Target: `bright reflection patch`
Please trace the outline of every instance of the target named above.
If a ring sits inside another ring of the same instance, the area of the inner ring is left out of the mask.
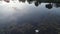
[[[35,32],[39,32],[39,30],[35,30]]]

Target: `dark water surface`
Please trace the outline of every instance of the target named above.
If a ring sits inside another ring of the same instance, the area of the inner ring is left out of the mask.
[[[44,1],[42,0],[40,1],[40,0],[20,0],[18,1],[18,0],[13,0],[9,2],[9,1],[6,0],[5,1],[0,1],[0,34],[60,34],[60,3],[55,3],[55,1],[53,2],[52,1],[47,1],[47,0]],[[6,2],[5,2],[6,1]],[[8,3],[7,3],[8,2]]]

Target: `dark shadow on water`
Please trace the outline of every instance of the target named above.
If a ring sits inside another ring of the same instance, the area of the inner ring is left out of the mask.
[[[58,34],[58,29],[55,28],[55,27],[47,25],[41,25],[37,27],[30,24],[24,24],[24,26],[13,26],[15,25],[8,27],[10,28],[6,29],[2,30],[4,31],[0,30],[0,34]],[[36,30],[40,30],[38,32],[34,31]]]

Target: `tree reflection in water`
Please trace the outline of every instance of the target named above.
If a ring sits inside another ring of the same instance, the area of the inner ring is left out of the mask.
[[[47,3],[46,8],[51,9],[52,8],[52,4],[48,4]]]
[[[26,1],[30,4],[32,4],[34,1],[35,6],[38,7],[42,2],[46,3],[50,3],[45,6],[45,7],[49,9],[53,8],[53,4],[56,8],[60,7],[60,3],[57,2],[60,2],[60,0],[55,0],[51,1],[53,0],[17,0],[20,2],[24,2],[25,4],[25,1]],[[9,3],[11,1],[9,0],[4,0],[5,2]],[[13,1],[15,0],[11,0]],[[52,3],[52,4],[51,5],[51,3]],[[1,0],[1,1],[2,1],[2,0]]]
[[[9,0],[3,0],[8,3],[11,1]]]

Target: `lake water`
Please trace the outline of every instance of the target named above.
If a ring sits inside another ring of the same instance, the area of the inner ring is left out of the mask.
[[[17,25],[17,27],[22,26],[26,24],[26,27],[30,27],[32,24],[32,27],[37,27],[37,29],[39,29],[38,26],[43,25],[49,26],[47,25],[53,25],[53,27],[54,27],[58,26],[56,27],[60,26],[60,3],[55,3],[51,2],[53,3],[45,2],[40,2],[31,0],[29,1],[22,0],[18,1],[16,0],[17,1],[12,0],[14,1],[11,1],[8,3],[4,1],[0,1],[0,28],[4,28],[7,27],[8,29],[8,27],[13,25]],[[31,25],[30,26],[30,24],[31,24]],[[24,26],[24,28],[25,28],[25,27]]]

